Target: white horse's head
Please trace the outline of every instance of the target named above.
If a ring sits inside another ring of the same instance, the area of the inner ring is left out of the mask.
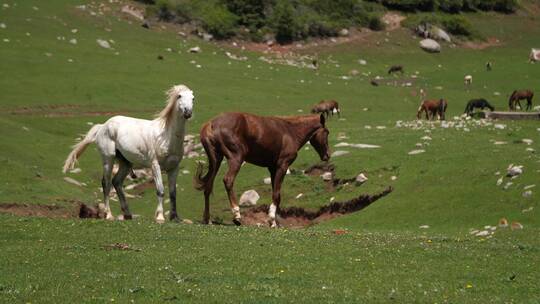
[[[189,119],[192,115],[193,108],[194,96],[193,91],[188,88],[187,86],[183,85],[176,85],[170,89],[167,93],[170,101],[175,100],[176,104],[176,108],[182,113],[185,119]]]

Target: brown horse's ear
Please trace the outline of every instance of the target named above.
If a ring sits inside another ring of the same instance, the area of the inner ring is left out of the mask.
[[[325,118],[323,114],[321,114],[320,117],[320,122],[323,127],[325,127]]]

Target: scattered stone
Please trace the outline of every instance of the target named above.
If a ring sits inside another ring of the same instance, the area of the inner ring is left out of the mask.
[[[331,157],[337,157],[345,155],[350,153],[349,151],[337,150],[335,151],[331,154]]]
[[[349,34],[349,30],[345,28],[344,28],[340,30],[338,34],[343,37],[348,36]]]
[[[529,148],[531,147],[525,149],[527,150],[525,151],[530,152],[535,152],[535,149],[533,148]]]
[[[529,198],[531,197],[533,193],[532,190],[528,190],[524,192],[523,191],[522,196],[525,198]]]
[[[391,176],[390,180],[391,179],[393,181],[397,180],[397,176]]]
[[[522,139],[522,142],[528,145],[531,145],[533,142],[533,140],[531,139],[524,138],[526,139]]]
[[[362,173],[360,173],[355,179],[356,183],[358,184],[362,184],[368,180],[368,178]]]
[[[86,184],[84,183],[82,183],[70,177],[64,177],[64,181],[71,184],[81,187],[86,186]]]
[[[521,223],[514,221],[513,223],[512,221],[511,228],[513,230],[518,230],[523,229],[523,225]]]
[[[73,38],[74,39],[70,39],[69,42],[70,43],[76,45],[77,43],[77,39]]]
[[[362,149],[372,149],[379,148],[382,147],[378,145],[366,144],[350,144],[351,147]]]
[[[503,189],[507,190],[512,184],[513,186],[513,182],[507,182],[503,188]]]
[[[496,185],[497,183],[497,186],[500,186],[503,182],[503,177],[500,177],[497,181]]]
[[[247,207],[256,205],[258,200],[260,199],[260,195],[254,190],[249,190],[244,192],[241,196],[239,201],[239,205],[242,207]]]
[[[510,164],[508,168],[507,169],[507,176],[510,177],[518,176],[522,174],[523,172],[523,166],[521,165],[516,165]]]
[[[502,129],[500,130],[506,129],[506,125],[504,124],[494,124],[494,128],[497,129]]]
[[[298,199],[302,197],[303,195],[303,193],[300,193],[294,198]]]
[[[424,140],[429,141],[433,139],[431,137],[426,135],[427,136],[424,136],[420,139]]]
[[[535,208],[532,206],[526,209],[524,209],[523,208],[522,213],[526,213],[531,211]]]
[[[193,47],[188,50],[189,53],[200,53],[202,51],[200,47],[198,46],[194,47]]]
[[[324,172],[321,176],[324,181],[331,181],[333,177],[333,176],[332,172]]]
[[[269,185],[271,184],[271,179],[272,178],[268,177],[263,179],[263,183]]]
[[[419,229],[427,229],[431,226],[427,225],[423,225],[419,226]]]
[[[501,145],[508,144],[508,142],[504,141],[495,141],[494,144],[497,145]]]
[[[100,47],[101,46],[103,48],[110,49],[111,47],[110,43],[108,41],[101,39],[97,39],[96,41]]]
[[[475,234],[477,236],[487,236],[491,233],[489,231],[485,230],[481,231],[480,231]]]
[[[358,62],[360,65],[367,65],[367,61],[362,59],[359,59]]]
[[[4,29],[8,28],[7,27],[5,23],[0,23],[0,28]]]
[[[413,150],[407,153],[410,155],[413,155],[420,154],[425,152],[425,150],[421,149],[416,149],[418,150]]]
[[[499,221],[498,226],[502,228],[508,227],[509,223],[508,225],[508,220],[505,218],[501,218]]]
[[[537,185],[533,184],[532,185],[528,185],[523,188],[525,190],[527,190],[535,187]]]
[[[75,174],[82,172],[82,169],[80,168],[75,168],[73,169],[72,169],[68,172]]]
[[[441,51],[441,47],[439,43],[432,39],[425,39],[420,41],[420,47],[424,50],[428,52],[437,53]]]
[[[182,170],[182,172],[181,170],[182,174],[188,174],[191,172],[188,170]]]

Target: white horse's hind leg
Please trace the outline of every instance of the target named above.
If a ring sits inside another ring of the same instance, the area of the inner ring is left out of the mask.
[[[155,214],[157,224],[158,223],[164,223],[165,221],[163,207],[164,188],[161,174],[161,170],[159,164],[157,160],[156,160],[152,162],[152,169],[154,177],[154,179],[156,187],[156,192],[158,199],[158,205]]]
[[[115,189],[117,194],[120,201],[121,207],[124,217],[124,219],[128,220],[132,218],[123,190],[123,182],[131,170],[131,165],[125,161],[119,160],[119,168],[118,173],[113,177],[112,183]]]
[[[102,184],[104,199],[106,218],[108,220],[114,220],[114,216],[112,214],[110,207],[109,200],[109,196],[112,184],[111,179],[112,172],[114,160],[114,158],[110,157],[103,156],[103,173]]]

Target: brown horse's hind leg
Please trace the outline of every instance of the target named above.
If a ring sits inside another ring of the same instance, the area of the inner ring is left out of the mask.
[[[236,195],[233,188],[235,179],[241,167],[242,161],[236,159],[228,158],[228,164],[229,168],[223,180],[228,196],[230,204],[231,210],[234,216],[233,221],[236,225],[241,225],[241,216],[239,207],[237,203]]]

